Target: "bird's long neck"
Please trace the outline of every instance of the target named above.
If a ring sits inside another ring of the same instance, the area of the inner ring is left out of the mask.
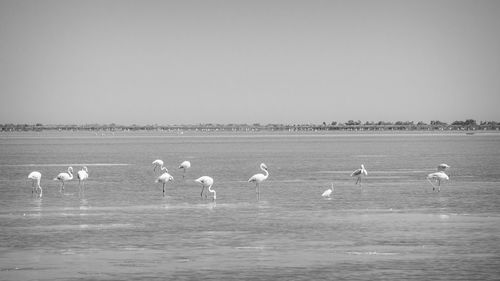
[[[211,189],[212,187],[212,186],[211,184],[208,188],[209,192],[213,193],[214,195],[214,199],[216,199],[216,191]]]
[[[73,177],[72,170],[70,169],[68,169],[67,173],[69,174],[71,180]]]
[[[264,168],[262,167],[261,166],[261,170],[263,170],[265,174],[265,179],[267,179],[269,175],[268,171]]]

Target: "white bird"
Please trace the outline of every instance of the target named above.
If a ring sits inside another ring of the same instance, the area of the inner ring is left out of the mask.
[[[437,166],[437,171],[444,171],[448,169],[449,167],[450,169],[450,166],[444,163],[440,164]]]
[[[322,197],[326,198],[330,198],[332,193],[333,193],[334,190],[333,183],[332,183],[330,188],[324,191],[322,195]]]
[[[167,169],[166,167],[162,167],[161,171],[165,170],[166,171],[155,180],[156,183],[160,183],[161,182],[163,186],[163,196],[165,196],[165,187],[166,183],[167,183],[174,180],[174,178],[169,174]]]
[[[216,191],[211,189],[214,182],[213,178],[212,178],[208,176],[203,176],[199,178],[194,181],[197,182],[201,184],[202,186],[201,197],[203,197],[203,192],[205,187],[208,187],[208,191],[212,193],[213,193],[213,200],[216,200]]]
[[[363,164],[361,164],[361,168],[356,170],[352,172],[351,177],[357,177],[357,180],[355,184],[357,184],[359,183],[361,187],[361,181],[362,177],[367,175],[368,174]]]
[[[164,163],[162,160],[158,159],[156,161],[155,159],[152,163],[152,164],[154,167],[153,171],[157,171],[156,170],[158,167],[160,172],[161,171],[163,167]]]
[[[31,179],[32,181],[32,194],[35,193],[37,193],[37,190],[40,189],[40,197],[42,197],[42,189],[40,185],[41,177],[41,173],[37,171],[33,171],[28,175],[28,179]]]
[[[64,188],[65,181],[68,181],[73,179],[73,173],[72,175],[73,169],[72,167],[68,167],[67,173],[63,172],[59,174],[58,175],[54,180],[58,180],[61,181],[62,184],[60,188],[60,192],[65,189]]]
[[[184,179],[186,171],[187,168],[188,170],[191,166],[191,165],[190,161],[185,161],[181,163],[179,167],[179,169],[183,169],[183,179]]]
[[[269,175],[267,166],[263,163],[261,163],[260,165],[261,171],[262,169],[265,173],[265,175],[261,173],[253,175],[248,181],[249,182],[255,182],[256,186],[256,191],[258,199],[259,201],[260,199],[260,183],[261,183],[267,179]]]
[[[436,187],[432,182],[431,179],[436,180],[438,184],[437,188],[439,193],[440,189],[440,185],[442,180],[449,180],[449,178],[447,174],[443,171],[440,171],[429,174],[427,177],[427,179],[432,186],[434,191]]]
[[[79,181],[79,189],[81,193],[83,186],[84,188],[84,182],[88,177],[88,170],[86,166],[84,166],[81,170],[77,172],[77,177]]]

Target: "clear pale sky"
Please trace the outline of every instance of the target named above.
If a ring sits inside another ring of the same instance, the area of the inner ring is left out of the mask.
[[[352,120],[373,121],[422,121],[439,120],[447,122],[469,119],[500,121],[500,1],[445,0],[343,1],[326,0],[282,1],[213,1],[209,0],[189,1],[10,1],[0,0],[0,123],[86,124],[92,123],[143,124],[255,123],[315,123]]]

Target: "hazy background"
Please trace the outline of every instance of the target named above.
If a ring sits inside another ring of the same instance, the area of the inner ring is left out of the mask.
[[[374,121],[385,120],[390,121],[405,120],[420,121],[439,120],[447,122],[469,118],[500,121],[500,1],[217,1],[0,1],[0,123],[104,123],[133,124],[252,123],[313,123],[354,120]]]

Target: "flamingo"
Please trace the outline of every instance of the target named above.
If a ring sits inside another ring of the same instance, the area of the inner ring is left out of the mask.
[[[260,183],[261,183],[267,179],[269,175],[267,166],[263,163],[261,163],[260,165],[261,171],[262,169],[265,173],[265,175],[261,173],[253,175],[248,181],[249,182],[255,182],[256,186],[256,191],[258,199],[259,201],[260,197]]]
[[[158,159],[156,161],[155,159],[152,163],[152,164],[154,167],[153,171],[154,170],[155,172],[158,167],[160,171],[161,171],[164,164],[164,162],[162,160]]]
[[[322,197],[325,198],[330,198],[332,193],[333,193],[334,190],[333,183],[331,183],[331,187],[323,192]]]
[[[351,177],[357,177],[357,180],[355,184],[357,184],[359,183],[361,187],[361,181],[362,177],[367,175],[368,174],[363,164],[361,164],[361,168],[356,170],[352,172]]]
[[[37,192],[36,190],[40,189],[40,197],[42,197],[42,189],[40,185],[41,177],[41,173],[37,171],[33,171],[28,175],[28,179],[31,179],[32,181],[32,194]]]
[[[190,161],[185,161],[181,163],[179,167],[179,169],[183,169],[183,179],[184,179],[186,171],[186,169],[187,169],[191,167],[191,165]]]
[[[64,188],[65,181],[68,181],[73,179],[73,173],[72,175],[73,169],[72,167],[68,167],[67,173],[63,172],[64,173],[59,173],[58,176],[53,180],[57,180],[61,181],[62,184],[60,188],[60,192],[65,189]]]
[[[163,170],[166,171],[155,180],[156,183],[160,183],[161,182],[163,186],[163,196],[165,196],[165,187],[166,183],[174,180],[174,178],[168,173],[168,169],[166,167],[162,167],[161,170],[162,172]]]
[[[201,184],[202,186],[201,197],[203,197],[203,192],[205,187],[208,187],[208,191],[212,193],[213,193],[213,199],[215,202],[216,198],[216,191],[211,189],[214,182],[213,178],[212,178],[208,176],[203,176],[199,178],[194,181],[197,182]]]
[[[437,181],[438,185],[437,188],[439,193],[440,191],[440,185],[442,180],[449,180],[449,178],[447,174],[443,171],[440,171],[429,174],[427,177],[427,179],[432,186],[434,191],[436,187],[432,182],[431,179],[433,179]]]
[[[448,169],[449,167],[450,169],[450,166],[444,163],[440,164],[437,166],[437,171],[444,171]]]
[[[88,177],[88,170],[86,166],[84,166],[81,170],[77,172],[77,177],[79,181],[79,187],[81,193],[83,186],[84,188],[84,182]]]

